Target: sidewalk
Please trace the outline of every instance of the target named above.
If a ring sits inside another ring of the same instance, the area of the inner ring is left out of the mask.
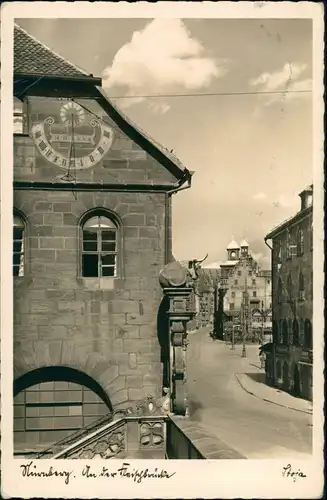
[[[251,346],[247,353],[247,358],[243,358],[243,370],[245,367],[244,373],[235,373],[236,378],[243,389],[248,393],[264,401],[268,402],[290,409],[308,414],[312,414],[312,403],[309,401],[295,397],[288,393],[270,386],[265,383],[265,371],[261,368],[259,358],[255,355],[257,352],[257,347]],[[246,371],[245,361],[250,369]]]
[[[236,378],[244,391],[264,401],[268,402],[296,411],[298,411],[312,415],[312,402],[295,397],[286,392],[270,386],[265,383],[265,370],[261,366],[259,355],[259,345],[255,344],[248,344],[246,347],[246,357],[240,359],[240,367],[235,375]],[[226,343],[226,349],[228,349],[229,353],[237,356],[241,356],[242,346],[238,344],[235,348],[235,350],[231,350],[231,346]]]

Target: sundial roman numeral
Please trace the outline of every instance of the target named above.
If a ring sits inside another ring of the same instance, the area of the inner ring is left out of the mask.
[[[90,161],[93,163],[95,160],[93,156],[94,155],[89,155]]]
[[[35,134],[35,138],[37,139],[41,137],[42,135],[43,134],[39,131],[36,131]]]
[[[43,152],[47,147],[46,143],[42,140],[41,142],[40,140],[39,147]]]
[[[104,150],[100,145],[97,149],[100,153],[100,154],[104,154]]]

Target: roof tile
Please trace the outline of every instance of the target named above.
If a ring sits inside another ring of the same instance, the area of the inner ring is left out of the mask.
[[[71,63],[38,41],[19,26],[15,24],[14,31],[14,73],[53,76],[66,76],[70,77],[77,76],[91,76],[84,71]]]

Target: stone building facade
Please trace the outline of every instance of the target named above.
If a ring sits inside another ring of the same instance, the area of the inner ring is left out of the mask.
[[[267,357],[267,379],[269,383],[306,399],[312,400],[312,374],[313,352],[312,318],[313,312],[313,224],[312,220],[313,204],[313,185],[300,192],[301,206],[298,213],[275,228],[266,237],[266,241],[271,242],[272,252],[272,275],[273,291],[272,295],[273,307],[273,343],[271,351]]]
[[[199,297],[199,310],[197,318],[197,323],[198,327],[212,326],[214,321],[215,307],[215,303],[216,297],[215,292],[217,285],[219,277],[220,269],[211,268],[207,268],[203,267],[199,273],[198,287]]]
[[[244,240],[239,244],[233,240],[227,247],[227,261],[220,265],[220,276],[217,293],[217,301],[216,320],[215,324],[216,334],[220,339],[230,340],[233,333],[235,341],[243,340],[242,321],[242,315],[244,300],[244,293],[247,292],[249,296],[249,319],[248,317],[249,331],[247,341],[253,342],[262,341],[270,335],[272,325],[271,320],[271,310],[272,306],[271,295],[271,272],[268,270],[262,270],[250,253],[248,243]]]
[[[160,270],[171,260],[171,195],[181,189],[191,185],[191,173],[181,165],[177,158],[142,132],[109,101],[101,89],[101,80],[82,71],[44,46],[19,27],[15,26],[14,53],[14,97],[15,101],[13,250],[14,298],[14,414],[15,450],[34,450],[60,439],[118,408],[124,408],[150,395],[155,398],[162,396],[163,361],[158,330],[158,313],[163,296],[158,279]]]

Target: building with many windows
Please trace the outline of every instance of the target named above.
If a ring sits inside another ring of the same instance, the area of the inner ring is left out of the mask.
[[[227,247],[227,261],[220,264],[220,277],[217,290],[217,302],[215,324],[216,337],[228,340],[234,334],[235,341],[243,340],[244,334],[242,327],[242,313],[244,306],[245,295],[247,292],[249,299],[249,317],[248,319],[249,329],[247,341],[257,342],[269,338],[271,333],[271,274],[269,270],[262,270],[251,254],[248,243],[244,240],[239,245],[234,239]]]
[[[158,310],[163,297],[158,273],[171,258],[171,193],[191,185],[191,174],[174,156],[140,130],[114,106],[101,89],[101,79],[89,75],[37,41],[19,26],[14,27],[14,202],[13,231],[14,317],[14,437],[16,453],[36,450],[54,442],[98,419],[102,414],[126,407],[151,395],[155,398],[162,396],[163,359],[157,330]]]
[[[197,317],[197,326],[200,327],[212,326],[214,321],[215,307],[215,292],[219,278],[220,270],[213,268],[206,268],[204,267],[200,269],[197,287],[198,292],[199,296],[199,309]]]
[[[312,377],[313,349],[312,323],[313,305],[313,223],[312,219],[313,207],[313,186],[310,185],[300,193],[301,204],[300,209],[295,215],[272,230],[265,239],[272,248],[272,270],[273,336],[273,342],[271,352],[267,353],[267,379],[269,383],[307,399],[312,400]]]

